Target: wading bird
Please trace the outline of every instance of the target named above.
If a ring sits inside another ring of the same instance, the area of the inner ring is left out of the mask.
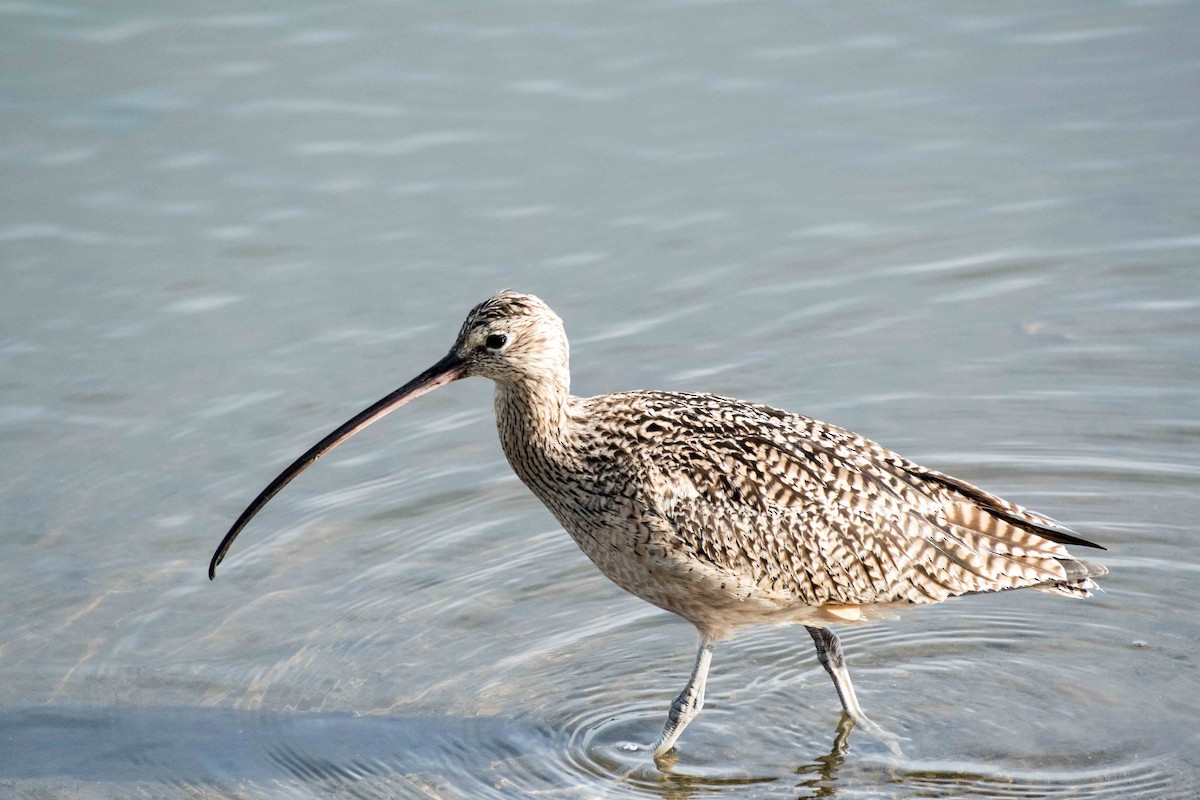
[[[866,722],[850,680],[840,643],[829,625],[859,622],[962,595],[1027,587],[1068,596],[1088,596],[1106,567],[1069,555],[1064,545],[1096,547],[1054,521],[945,474],[927,469],[849,431],[776,408],[708,394],[632,390],[582,399],[569,393],[568,342],[561,319],[536,296],[503,291],[471,309],[449,353],[420,375],[343,424],[301,456],[266,487],[233,524],[211,559],[210,579],[239,532],[276,493],[323,454],[373,422],[419,396],[462,377],[481,376],[495,381],[495,413],[502,447],[513,470],[550,511],[600,571],[625,590],[692,623],[699,631],[699,648],[689,682],[670,706],[667,722],[653,749],[656,757],[665,754],[701,709],[714,644],[746,625],[799,623],[806,626],[848,716]]]

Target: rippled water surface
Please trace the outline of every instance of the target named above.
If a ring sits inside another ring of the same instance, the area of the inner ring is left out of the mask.
[[[805,4],[639,3],[100,3],[0,1],[0,791],[7,796],[355,797],[1196,798],[1200,793],[1200,12],[1196,3]],[[646,387],[713,391],[760,400],[834,422],[1049,514],[1108,546],[1105,592],[1084,602],[1025,592],[960,600],[842,633],[862,705],[900,744],[840,728],[837,701],[802,629],[755,629],[717,648],[706,707],[663,772],[636,745],[653,740],[692,663],[690,626],[623,593],[600,576],[507,467],[493,431],[489,385],[469,380],[422,399],[349,443],[282,493],[241,537],[214,584],[203,573],[229,522],[268,480],[319,436],[439,358],[471,304],[505,285],[542,295],[567,320],[577,394]]]

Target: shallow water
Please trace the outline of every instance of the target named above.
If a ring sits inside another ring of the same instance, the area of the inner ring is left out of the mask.
[[[1200,13],[1194,4],[803,4],[314,4],[108,4],[0,2],[0,537],[0,787],[13,796],[486,797],[1192,798],[1200,794],[1200,563],[1194,542],[1200,502]],[[469,306],[505,285],[542,295],[568,322],[577,394],[643,387],[713,391],[760,400],[837,423],[1055,517],[1108,546],[1105,593],[1085,602],[1026,593],[970,598],[842,632],[863,707],[900,741],[900,752],[862,730],[840,736],[837,701],[803,631],[757,629],[717,648],[705,712],[686,732],[669,773],[630,745],[652,741],[692,662],[692,629],[610,586],[509,471],[492,430],[489,385],[469,381],[426,397],[346,445],[282,493],[239,539],[215,584],[204,577],[208,558],[230,522],[263,485],[316,438],[440,357]]]

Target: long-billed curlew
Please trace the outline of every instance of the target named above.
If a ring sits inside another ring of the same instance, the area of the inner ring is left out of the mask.
[[[707,394],[631,390],[583,399],[569,394],[568,342],[561,319],[536,296],[503,291],[471,309],[449,353],[426,371],[343,424],[302,455],[265,488],[234,523],[211,558],[210,579],[238,533],[276,493],[323,454],[379,418],[439,386],[473,375],[495,381],[495,411],[502,447],[514,471],[552,513],[601,572],[626,591],[688,620],[699,630],[699,648],[690,680],[671,706],[654,754],[665,754],[701,708],[713,645],[744,625],[803,623],[848,715],[864,722],[832,624],[858,622],[961,595],[1026,587],[1071,596],[1088,596],[1106,567],[1071,556],[1063,545],[1096,547],[1049,518],[1006,501],[959,479],[925,468],[849,431],[775,408]]]

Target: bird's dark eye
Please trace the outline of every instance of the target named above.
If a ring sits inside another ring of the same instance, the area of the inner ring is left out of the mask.
[[[503,334],[494,333],[487,336],[485,343],[489,349],[497,350],[503,347],[507,341],[507,337]]]

